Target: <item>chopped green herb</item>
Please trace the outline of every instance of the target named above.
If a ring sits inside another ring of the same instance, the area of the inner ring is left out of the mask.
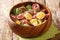
[[[39,21],[36,22],[39,24]]]
[[[44,22],[44,19],[42,19],[41,22]]]

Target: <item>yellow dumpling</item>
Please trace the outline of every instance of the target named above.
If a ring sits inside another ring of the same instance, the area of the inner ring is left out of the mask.
[[[43,19],[45,17],[45,13],[43,12],[38,12],[36,16],[38,19]]]
[[[18,20],[16,20],[15,23],[19,25],[20,25],[21,22]]]
[[[32,15],[29,13],[25,13],[24,16],[26,19],[31,20],[32,19]]]
[[[32,19],[31,21],[30,19],[30,23],[35,26],[37,26],[41,24],[41,21],[36,19]]]

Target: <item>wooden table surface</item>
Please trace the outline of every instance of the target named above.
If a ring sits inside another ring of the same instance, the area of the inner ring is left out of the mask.
[[[45,5],[51,10],[52,16],[53,21],[55,25],[59,28],[60,28],[60,0],[0,0],[0,40],[19,40],[16,34],[15,34],[11,31],[7,22],[7,21],[9,17],[9,12],[12,6],[13,6],[18,3],[28,1],[32,1],[36,2],[34,1],[39,2]]]

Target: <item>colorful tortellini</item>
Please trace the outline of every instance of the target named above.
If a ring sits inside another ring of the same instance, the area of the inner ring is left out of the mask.
[[[45,12],[41,11],[40,6],[40,5],[36,3],[37,4],[31,4],[33,5],[27,4],[29,5],[19,7],[14,9],[13,11],[13,15],[11,14],[12,19],[14,19],[15,23],[19,25],[26,26],[30,26],[30,25],[34,26],[38,26],[42,24],[46,19],[46,17],[47,19],[49,15],[47,16],[47,14]],[[13,16],[14,14],[15,18]]]

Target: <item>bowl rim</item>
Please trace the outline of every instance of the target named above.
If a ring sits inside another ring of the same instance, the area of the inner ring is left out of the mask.
[[[10,20],[14,23],[16,24],[12,19],[10,15],[14,7],[23,3],[27,3],[32,2],[33,3],[37,3],[41,5],[47,9],[50,16],[51,14],[49,13],[51,13],[49,8],[43,4],[39,2],[27,1],[28,2],[23,2],[15,4],[10,10],[9,15]]]

